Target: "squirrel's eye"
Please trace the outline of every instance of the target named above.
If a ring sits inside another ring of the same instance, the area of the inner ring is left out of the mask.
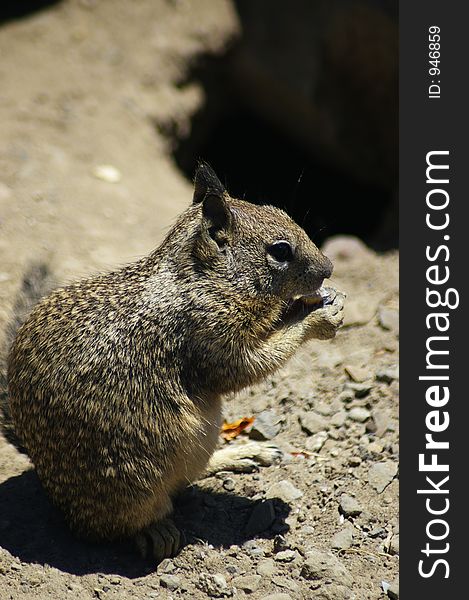
[[[292,247],[288,242],[284,241],[278,241],[269,246],[267,250],[272,257],[279,262],[288,262],[292,260],[294,256]]]

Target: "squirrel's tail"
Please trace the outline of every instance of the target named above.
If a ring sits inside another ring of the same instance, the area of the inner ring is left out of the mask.
[[[9,406],[7,386],[7,359],[9,351],[18,330],[29,314],[36,303],[53,289],[54,285],[48,266],[44,263],[33,263],[24,275],[22,285],[13,306],[11,318],[7,324],[0,350],[0,429],[7,440],[18,448],[21,452],[25,451],[15,433]]]

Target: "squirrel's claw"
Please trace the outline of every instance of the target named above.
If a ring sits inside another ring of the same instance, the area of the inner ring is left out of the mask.
[[[171,519],[163,519],[152,524],[147,528],[135,536],[134,541],[143,559],[151,555],[158,565],[164,558],[174,557],[177,554],[184,542],[184,538],[183,534],[174,524]]]

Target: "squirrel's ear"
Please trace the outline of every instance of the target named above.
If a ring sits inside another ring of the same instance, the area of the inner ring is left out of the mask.
[[[223,196],[214,194],[209,192],[205,197],[202,204],[202,212],[206,229],[209,235],[220,247],[224,245],[229,241],[231,234],[232,215],[228,205]]]
[[[207,194],[210,193],[222,197],[226,190],[211,167],[206,162],[199,162],[196,171],[194,179],[194,186],[193,205],[202,202]]]

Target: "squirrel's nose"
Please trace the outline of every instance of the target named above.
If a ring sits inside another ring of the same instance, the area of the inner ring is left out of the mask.
[[[322,259],[323,258],[321,266],[322,270],[321,274],[324,279],[328,279],[331,277],[333,270],[333,265],[330,259],[324,255],[323,255]]]

